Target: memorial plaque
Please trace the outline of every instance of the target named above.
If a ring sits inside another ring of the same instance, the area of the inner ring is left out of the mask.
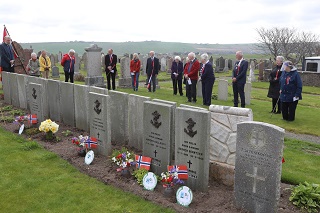
[[[193,190],[207,191],[208,187],[209,173],[209,155],[210,133],[210,115],[209,111],[177,107],[176,111],[175,128],[175,164],[182,164],[187,165],[189,177],[185,184]]]
[[[44,119],[42,107],[42,100],[41,102],[42,90],[43,88],[41,84],[29,83],[29,93],[28,91],[29,96],[28,98],[30,101],[30,108],[31,114],[35,114],[37,115],[38,123],[40,123],[45,120]]]
[[[173,140],[172,133],[171,129],[174,127],[172,122],[172,118],[173,106],[171,105],[160,103],[150,102],[152,101],[145,101],[144,104],[143,137],[143,155],[147,156],[152,158],[151,169],[155,174],[160,175],[162,172],[167,171],[167,166],[171,164],[171,149]]]
[[[285,131],[281,128],[273,125],[264,123],[250,121],[252,122],[244,122],[237,125],[237,143],[236,150],[235,173],[235,197],[236,205],[251,212],[268,213],[277,212],[277,207],[280,196],[280,187],[284,138]]]
[[[88,131],[89,131],[88,111],[89,105],[89,87],[84,85],[76,85],[75,83],[74,88],[74,92],[75,112],[75,117],[76,127],[83,130]]]
[[[129,146],[133,147],[137,149],[142,150],[143,146],[143,123],[144,101],[148,101],[151,99],[148,97],[140,96],[132,94],[129,95],[128,111],[129,131],[129,143],[128,141]]]
[[[54,121],[61,121],[61,117],[60,100],[60,81],[50,80],[48,80],[48,84],[47,86],[50,93],[48,100],[49,110],[50,119],[51,119]]]
[[[96,93],[91,93],[90,91],[89,96],[89,110],[90,132],[90,136],[93,137],[97,138],[98,142],[98,144],[97,153],[105,156],[109,156],[111,153],[111,139],[110,116],[110,109],[108,105],[110,101],[110,97],[107,95],[100,94]]]
[[[65,82],[60,82],[60,105],[62,122],[73,127],[75,126],[75,113],[74,94],[74,85],[73,83]]]

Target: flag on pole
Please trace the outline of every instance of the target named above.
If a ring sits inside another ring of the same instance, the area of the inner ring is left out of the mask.
[[[139,168],[143,168],[149,171],[150,169],[151,162],[151,158],[149,157],[144,156],[140,155],[135,155],[136,167],[136,168],[141,169]]]
[[[167,166],[169,172],[173,170],[177,171],[178,174],[178,178],[183,180],[187,180],[188,178],[188,170],[186,165],[177,165],[169,166],[168,164],[168,168]]]
[[[97,148],[98,145],[97,140],[97,139],[93,137],[89,137],[87,141],[85,141],[85,145],[87,149],[92,149]]]
[[[3,37],[3,42],[5,37],[6,36],[10,36],[10,35],[5,25],[4,24]],[[14,58],[18,58],[19,57],[13,45],[12,44],[12,49],[14,54]],[[12,43],[12,38],[11,40],[11,45]]]
[[[37,119],[37,115],[35,114],[31,114],[27,116],[28,120],[28,123],[31,124],[37,124],[38,120]]]

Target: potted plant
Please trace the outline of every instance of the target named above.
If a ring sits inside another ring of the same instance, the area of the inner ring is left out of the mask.
[[[135,165],[135,155],[127,150],[126,148],[122,148],[122,150],[113,150],[113,152],[111,156],[111,160],[119,167],[117,170],[117,171],[121,171],[121,175],[126,177],[130,177],[131,176],[130,174],[129,167],[133,165]]]
[[[42,122],[41,123],[39,127],[39,131],[47,133],[46,134],[45,136],[46,140],[52,141],[54,137],[54,134],[58,131],[59,127],[59,125],[49,119],[46,120]]]
[[[182,184],[184,183],[178,176],[178,172],[177,168],[174,167],[167,172],[162,172],[161,175],[161,181],[163,185],[164,189],[165,188],[164,192],[164,196],[167,197],[171,197],[174,193],[173,186],[178,184]]]

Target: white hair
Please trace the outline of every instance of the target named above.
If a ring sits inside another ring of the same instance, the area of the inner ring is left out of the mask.
[[[71,52],[75,53],[75,50],[74,49],[70,49],[69,52],[70,54]]]
[[[181,57],[179,56],[175,56],[175,60],[179,59],[177,60],[181,61]]]
[[[194,58],[196,57],[194,52],[190,52],[188,55],[189,60],[190,58],[190,56]]]
[[[238,51],[235,53],[241,56],[243,56],[243,52],[242,51]]]
[[[276,60],[281,60],[279,61],[284,62],[284,60],[285,60],[283,56],[278,56],[277,55]]]
[[[32,54],[31,52],[31,58],[33,56],[37,57],[37,55],[34,51]]]
[[[8,35],[7,35],[3,38],[7,38],[11,39],[12,38]]]
[[[201,55],[201,59],[205,59],[203,60],[207,61],[209,57],[207,53],[205,53]]]
[[[137,53],[133,53],[133,58],[135,55],[137,59],[139,59],[139,55]]]

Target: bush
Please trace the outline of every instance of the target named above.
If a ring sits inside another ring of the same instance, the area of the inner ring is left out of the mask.
[[[75,74],[74,77],[74,81],[86,82],[85,81],[85,76],[81,74]]]
[[[301,182],[299,185],[291,188],[292,191],[289,200],[295,205],[303,210],[304,209],[308,211],[310,213],[317,213],[320,207],[320,188],[319,184],[311,184],[305,181],[302,185]]]
[[[140,184],[138,185],[143,185],[143,178],[148,172],[149,171],[143,168],[139,169],[138,169],[133,172],[132,175],[136,177],[134,178],[136,178],[138,183]]]
[[[39,130],[38,128],[28,128],[30,129],[26,129],[25,132],[28,136],[35,135],[41,132]]]
[[[13,108],[13,106],[9,105],[3,107],[2,106],[1,111],[11,111]]]
[[[0,121],[4,122],[11,123],[15,120],[13,117],[9,116],[2,116],[0,119]]]
[[[24,111],[20,110],[12,110],[11,113],[13,116],[21,116],[25,115]]]

